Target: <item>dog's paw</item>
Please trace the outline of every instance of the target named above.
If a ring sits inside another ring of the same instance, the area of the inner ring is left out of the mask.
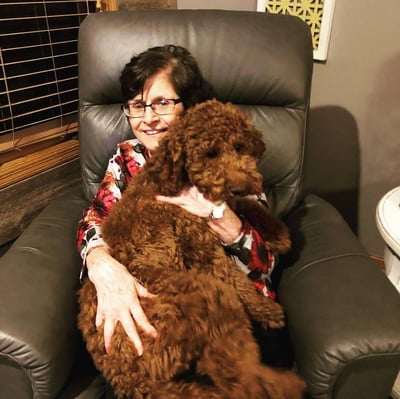
[[[287,372],[282,372],[281,387],[285,396],[282,397],[294,399],[303,399],[306,392],[307,387],[305,381],[296,374],[290,371],[285,371]]]
[[[277,241],[266,241],[265,244],[266,248],[270,251],[274,252],[278,254],[284,254],[288,252],[290,250],[291,246],[291,242],[289,237],[284,237],[284,238],[276,240]]]
[[[284,327],[285,326],[285,322],[284,317],[283,319],[279,319],[271,320],[268,321],[268,327],[271,328],[276,329],[280,329]]]
[[[274,399],[289,399],[303,399],[306,392],[306,384],[299,376],[294,373],[290,371],[276,371],[274,378],[270,378],[268,382],[267,389],[267,393],[269,398]]]
[[[275,228],[270,230],[268,236],[264,237],[265,243],[267,249],[278,254],[284,254],[288,252],[291,247],[291,243],[290,234],[288,229],[286,225],[279,220],[277,220],[275,224]]]
[[[227,201],[231,209],[238,215],[242,216],[261,236],[265,244],[267,249],[279,254],[285,254],[291,248],[291,243],[289,230],[286,224],[280,219],[272,214],[268,208],[252,198],[245,197],[231,196]]]
[[[272,301],[269,303],[267,308],[263,314],[264,318],[264,320],[260,320],[262,324],[265,328],[275,328],[277,329],[285,327],[285,313],[283,310],[282,306],[275,302]]]
[[[283,308],[277,303],[271,301],[271,303],[267,313],[268,315],[267,325],[269,328],[278,329],[283,328],[285,325],[285,316]]]

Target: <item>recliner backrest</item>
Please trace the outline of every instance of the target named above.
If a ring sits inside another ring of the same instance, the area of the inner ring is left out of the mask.
[[[167,44],[177,44],[186,47],[197,59],[205,78],[213,88],[219,101],[229,101],[242,107],[251,117],[256,127],[262,131],[267,148],[259,166],[264,178],[265,188],[273,209],[279,214],[287,213],[301,198],[302,171],[306,122],[308,110],[313,66],[311,37],[308,26],[297,17],[254,12],[211,10],[169,10],[165,11],[122,11],[93,14],[87,17],[80,27],[79,40],[79,82],[80,108],[79,131],[84,196],[91,201],[104,174],[107,162],[117,143],[131,137],[131,133],[127,119],[122,113],[119,80],[121,70],[131,57],[152,46]]]

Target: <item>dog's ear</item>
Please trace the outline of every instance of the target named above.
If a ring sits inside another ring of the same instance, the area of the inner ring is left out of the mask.
[[[152,181],[158,185],[157,191],[160,195],[175,196],[187,185],[188,181],[185,165],[184,140],[185,123],[183,118],[179,118],[170,126],[168,134],[161,139],[156,150],[152,152],[152,157],[146,163],[147,171],[151,177]]]
[[[242,120],[243,128],[243,132],[247,138],[250,146],[250,151],[252,156],[259,160],[260,160],[262,156],[266,149],[265,143],[262,138],[263,136],[261,131],[256,128],[251,119],[249,115],[245,113],[240,107],[236,112],[241,116]]]
[[[266,149],[265,143],[262,139],[262,133],[258,130],[253,127],[252,126],[252,130],[250,134],[249,133],[250,140],[252,147],[253,156],[257,159],[260,160],[262,156]]]

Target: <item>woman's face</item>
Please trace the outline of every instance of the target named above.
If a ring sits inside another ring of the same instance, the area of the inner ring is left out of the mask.
[[[151,107],[145,107],[143,117],[129,118],[130,124],[133,131],[138,140],[150,151],[154,150],[157,146],[160,139],[168,133],[170,126],[174,120],[184,112],[184,108],[182,103],[178,103],[171,114],[163,115],[158,115],[153,111]],[[142,92],[128,102],[139,101],[148,104],[152,103],[162,98],[171,99],[178,99],[178,96],[170,80],[170,76],[167,71],[162,70],[151,77],[146,81]]]

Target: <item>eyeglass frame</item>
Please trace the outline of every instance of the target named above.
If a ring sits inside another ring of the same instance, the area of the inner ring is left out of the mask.
[[[135,116],[128,115],[126,111],[130,109],[130,104],[128,103],[121,105],[121,108],[125,116],[129,118],[142,118],[145,114],[145,108],[150,107],[152,111],[153,112],[157,115],[161,116],[170,114],[174,111],[176,104],[182,103],[184,101],[180,98],[175,99],[171,98],[161,98],[156,101],[169,100],[167,101],[172,101],[174,106],[170,112],[160,114],[152,107],[156,105],[155,104],[154,102],[147,104],[143,103],[143,106],[139,108],[144,112],[141,115]]]

